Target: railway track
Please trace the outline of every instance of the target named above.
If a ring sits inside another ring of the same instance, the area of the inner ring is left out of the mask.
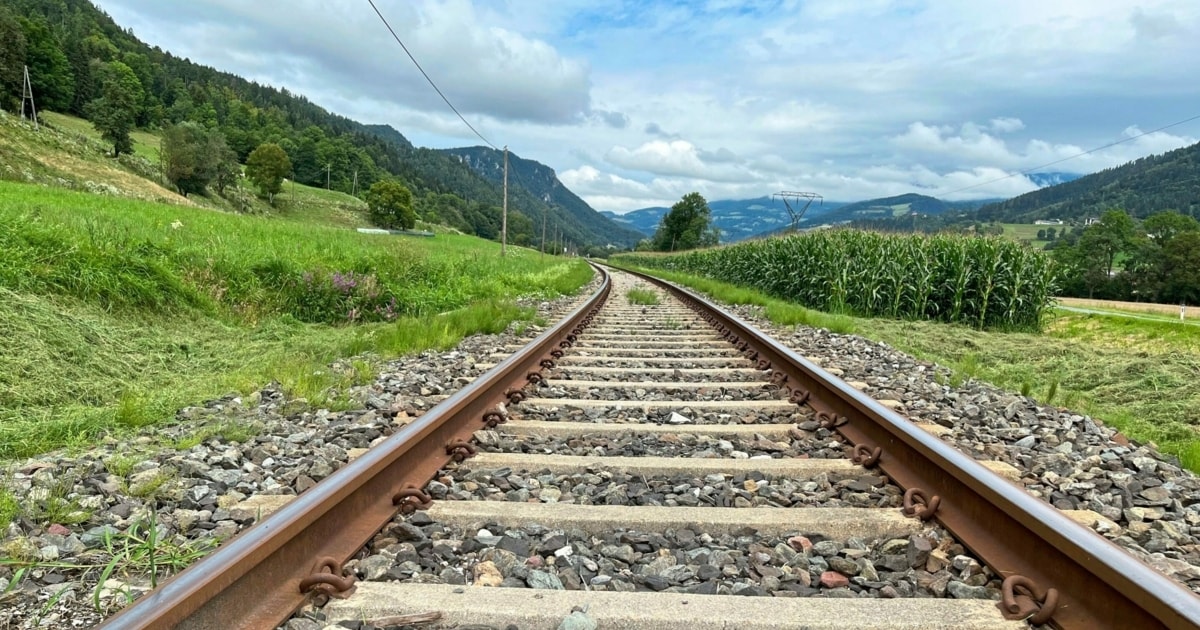
[[[532,344],[497,356],[489,373],[104,624],[106,628],[273,628],[315,598],[323,624],[369,620],[383,626],[432,614],[446,628],[459,624],[554,628],[575,609],[604,627],[681,628],[1019,628],[1038,623],[1063,628],[1195,628],[1200,621],[1200,599],[1004,478],[1016,472],[1002,464],[974,461],[856,390],[689,293],[658,287],[659,305],[630,304],[625,291],[649,281],[618,272],[586,303]]]

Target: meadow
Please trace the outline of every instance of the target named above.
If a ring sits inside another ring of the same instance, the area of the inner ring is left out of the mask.
[[[274,379],[314,404],[346,404],[337,397],[351,380],[362,380],[370,368],[349,375],[332,373],[327,366],[338,359],[367,354],[380,359],[433,347],[449,348],[467,334],[501,331],[514,321],[533,316],[512,302],[519,295],[550,297],[578,290],[592,275],[584,262],[543,256],[515,247],[501,259],[498,244],[451,233],[428,239],[363,234],[305,221],[235,214],[0,181],[0,424],[0,458],[27,456],[58,447],[85,445],[103,435],[169,420],[178,408],[232,392],[250,392]]]

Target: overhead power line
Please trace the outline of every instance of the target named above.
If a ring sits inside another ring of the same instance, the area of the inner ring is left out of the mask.
[[[939,194],[943,197],[1006,180],[1014,177],[1028,175],[1045,168],[1099,151],[1177,126],[1200,119],[1200,114],[1189,118],[1160,127],[1153,130],[1144,132],[1066,157],[1028,169],[991,180]]]
[[[367,0],[385,26],[424,77],[442,99],[467,127],[487,145],[497,151],[501,150],[486,138],[465,118],[440,89],[429,75],[419,63],[391,26],[372,0]]]

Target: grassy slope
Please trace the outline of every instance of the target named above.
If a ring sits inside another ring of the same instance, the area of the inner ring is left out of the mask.
[[[141,130],[133,133],[134,155],[114,160],[108,154],[111,150],[88,120],[51,112],[42,112],[41,117],[47,124],[38,132],[11,115],[0,113],[0,173],[0,179],[102,193],[107,195],[222,210],[237,210],[257,214],[279,216],[309,224],[355,227],[367,226],[366,205],[362,200],[347,194],[286,182],[273,207],[244,188],[231,195],[237,202],[216,195],[183,197],[156,179],[160,136]]]
[[[578,288],[591,275],[584,263],[542,258],[519,247],[501,261],[496,243],[465,236],[439,235],[435,240],[366,235],[304,221],[242,215],[0,182],[0,333],[0,457],[23,456],[62,446],[86,445],[104,433],[165,421],[180,407],[233,391],[248,392],[274,379],[318,405],[344,404],[338,392],[370,370],[370,365],[340,375],[327,369],[333,360],[369,352],[385,357],[430,347],[447,347],[468,333],[499,330],[530,313],[512,306],[511,297],[521,294],[553,295]],[[356,270],[361,283],[400,297],[395,321],[349,325],[339,311],[315,310],[298,281],[302,274]]]
[[[1200,329],[1192,326],[1115,317],[1059,312],[1041,333],[984,332],[949,324],[857,318],[821,313],[773,299],[751,290],[697,277],[647,270],[652,273],[703,291],[725,302],[761,305],[771,320],[784,325],[801,324],[827,328],[835,332],[859,334],[953,369],[957,378],[977,378],[1012,391],[1020,391],[1047,404],[1056,404],[1098,417],[1137,441],[1153,441],[1164,451],[1178,456],[1188,468],[1200,472],[1200,437],[1196,412],[1200,407]]]
[[[1029,241],[1034,248],[1041,249],[1050,241],[1037,238],[1037,231],[1054,227],[1059,233],[1070,226],[1040,226],[1032,224],[1001,224],[1004,230],[1003,236],[1017,241]]]

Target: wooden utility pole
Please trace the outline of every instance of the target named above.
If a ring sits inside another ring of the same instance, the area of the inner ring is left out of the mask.
[[[23,88],[21,108],[21,116],[24,121],[25,117],[26,107],[26,102],[28,102],[35,130],[40,130],[36,109],[29,70],[27,64],[24,68]]]
[[[330,190],[330,180],[331,168],[331,164],[327,164],[327,190]]]
[[[358,169],[354,171],[353,177],[352,192],[352,196],[356,196],[357,194]]]
[[[501,230],[501,254],[503,257],[506,253],[507,227],[508,187],[508,148],[506,144],[504,147],[504,165],[503,188],[502,223]]]

